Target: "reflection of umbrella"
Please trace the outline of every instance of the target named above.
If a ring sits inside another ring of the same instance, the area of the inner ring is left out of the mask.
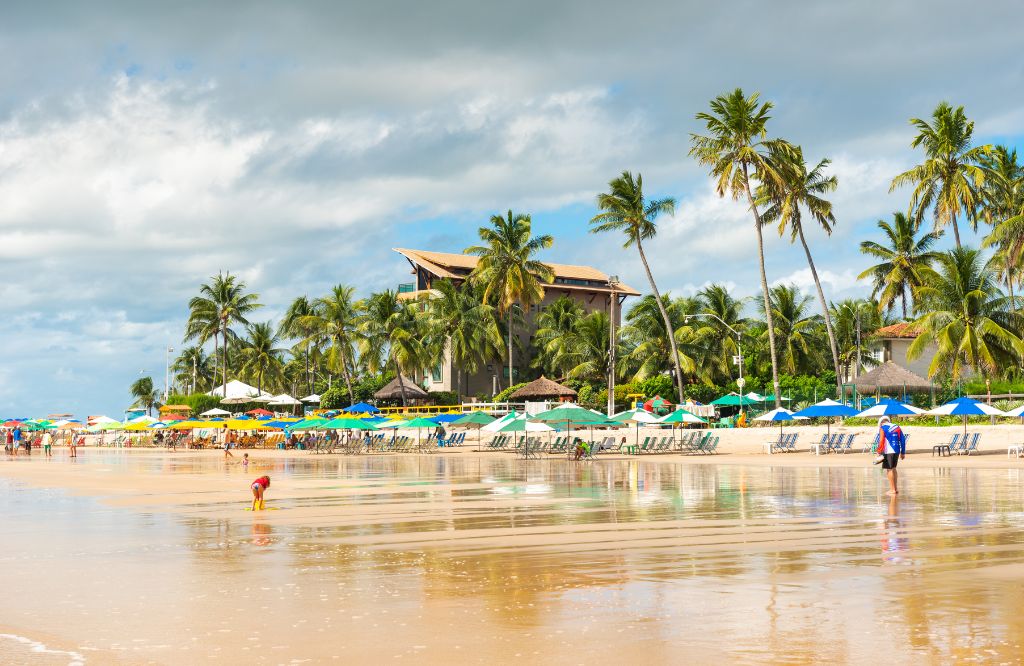
[[[857,417],[903,416],[910,416],[922,414],[926,411],[910,405],[904,404],[890,398],[886,398],[871,407],[860,412]]]
[[[959,415],[963,416],[964,430],[966,436],[967,430],[967,416],[1005,416],[1004,412],[994,407],[977,401],[967,397],[961,397],[947,403],[926,413],[932,415]]]
[[[828,418],[835,417],[845,417],[856,416],[859,412],[854,408],[831,399],[827,399],[794,413],[794,416],[799,417],[817,418],[822,417]],[[830,422],[827,422],[827,434],[830,434]]]

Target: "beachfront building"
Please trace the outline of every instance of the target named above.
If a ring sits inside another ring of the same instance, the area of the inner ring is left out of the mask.
[[[928,345],[920,356],[913,360],[909,359],[907,353],[911,344],[917,339],[917,334],[912,324],[903,322],[877,329],[873,335],[870,349],[875,361],[880,364],[890,361],[918,376],[927,378],[930,365],[937,351],[935,345]]]
[[[437,366],[414,376],[417,383],[430,391],[456,391],[462,396],[471,396],[481,393],[491,394],[512,383],[518,383],[527,378],[530,364],[529,352],[538,312],[562,295],[578,300],[588,314],[599,310],[611,314],[617,326],[621,323],[622,301],[631,296],[640,296],[639,292],[601,271],[593,267],[548,263],[555,276],[552,284],[546,285],[544,302],[524,313],[525,325],[518,330],[522,351],[513,354],[513,378],[508,377],[509,370],[507,362],[497,358],[474,373],[463,373],[461,388],[456,386],[458,373],[447,354]],[[412,299],[432,296],[434,282],[446,279],[458,284],[465,280],[476,266],[478,258],[470,255],[398,248],[394,249],[407,260],[411,268],[412,281],[401,284],[397,288],[401,298]]]

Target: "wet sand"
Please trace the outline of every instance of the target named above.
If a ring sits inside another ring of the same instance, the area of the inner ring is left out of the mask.
[[[0,460],[0,486],[6,499],[4,548],[0,552],[6,598],[0,631],[81,655],[85,663],[308,663],[381,660],[420,663],[766,663],[876,663],[881,649],[889,663],[945,663],[966,658],[987,663],[1018,663],[1024,634],[1024,461],[993,455],[945,460],[915,451],[902,466],[900,499],[886,498],[884,479],[867,455],[762,454],[726,452],[716,457],[672,456],[614,457],[578,464],[556,457],[524,462],[507,453],[475,453],[467,448],[441,454],[349,457],[257,450],[248,471],[218,451],[84,450],[78,462],[64,457]],[[248,513],[250,480],[266,472],[273,478],[266,512]],[[71,657],[38,652],[29,663],[70,663]]]

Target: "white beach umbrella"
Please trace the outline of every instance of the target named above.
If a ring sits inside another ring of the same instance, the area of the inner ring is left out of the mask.
[[[266,402],[270,405],[279,406],[294,406],[303,404],[300,401],[287,394],[281,394],[272,397],[272,398]]]
[[[321,400],[321,396],[315,393],[308,396],[304,397],[300,399],[302,403],[307,403],[319,404]]]
[[[205,417],[226,416],[232,414],[229,411],[218,408],[213,408],[200,414],[200,416]]]
[[[274,396],[266,392],[262,392],[257,388],[237,380],[231,380],[227,384],[219,386],[211,391],[209,395],[222,398],[221,404],[241,404],[249,402],[266,402]]]
[[[514,411],[512,411],[499,419],[489,424],[482,427],[480,431],[487,432],[498,432],[500,428],[516,418],[519,415]]]
[[[924,414],[925,410],[919,408],[908,404],[900,403],[894,400],[886,399],[860,412],[857,417],[870,417],[875,418],[883,416],[914,416]]]
[[[1014,409],[1005,412],[1005,416],[1010,417],[1019,417],[1024,418],[1024,404]]]

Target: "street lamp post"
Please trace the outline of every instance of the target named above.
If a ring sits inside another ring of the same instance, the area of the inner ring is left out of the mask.
[[[741,343],[742,341],[742,334],[718,316],[712,313],[699,313],[684,316],[684,323],[688,323],[691,318],[696,317],[709,317],[716,320],[731,331],[737,337],[737,356],[736,360],[738,368],[738,374],[737,385],[742,392],[745,382],[743,375],[743,363]],[[743,411],[742,396],[740,403],[741,414]]]
[[[169,394],[169,359],[170,355],[174,350],[172,346],[167,346],[165,353],[165,379],[164,402],[166,404],[168,400]]]
[[[614,414],[615,406],[615,384],[617,339],[616,338],[616,309],[618,296],[616,290],[619,283],[618,276],[614,275],[608,277],[608,284],[611,290],[609,297],[609,362],[607,398],[607,413],[610,418]]]

